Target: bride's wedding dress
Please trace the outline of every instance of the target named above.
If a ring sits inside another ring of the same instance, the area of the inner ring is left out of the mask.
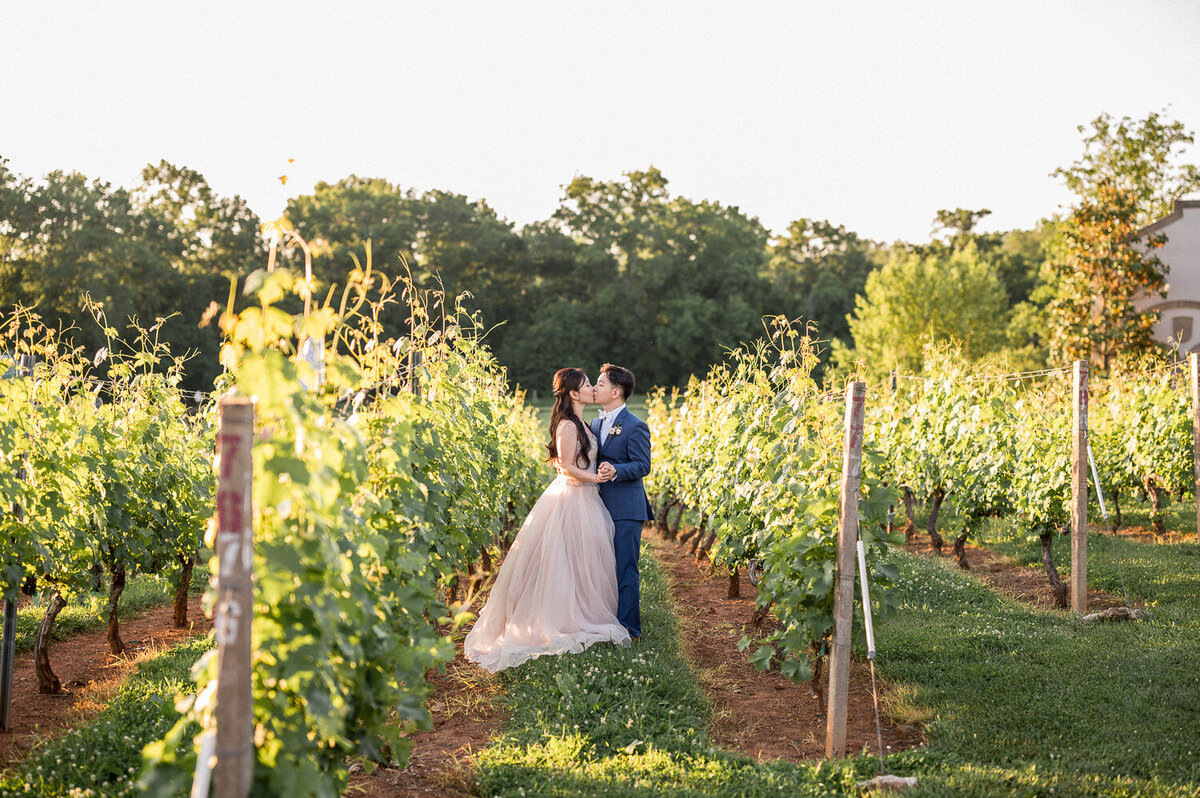
[[[613,537],[613,524],[594,483],[582,483],[560,474],[535,503],[503,562],[488,599],[465,643],[465,657],[493,673],[545,654],[578,653],[594,643],[608,641],[629,645],[629,632],[616,620],[617,586]],[[596,472],[598,447],[594,434],[586,430],[591,474]],[[575,463],[582,468],[580,456]]]

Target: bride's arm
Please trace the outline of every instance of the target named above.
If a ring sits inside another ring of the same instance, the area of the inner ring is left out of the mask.
[[[556,437],[556,446],[558,454],[558,471],[580,482],[595,483],[601,481],[597,475],[577,466],[576,461],[578,454],[578,433],[575,424],[569,421],[564,421],[559,424]]]

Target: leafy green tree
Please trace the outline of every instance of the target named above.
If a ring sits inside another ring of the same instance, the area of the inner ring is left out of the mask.
[[[835,343],[835,356],[841,369],[849,369],[860,359],[877,376],[897,367],[909,371],[918,371],[922,364],[922,348],[926,342],[960,341],[965,358],[975,359],[999,349],[1004,343],[1009,310],[1006,294],[993,265],[981,257],[973,243],[962,249],[939,253],[925,253],[896,250],[882,269],[868,276],[864,294],[859,296],[849,326],[856,346],[853,350]]]
[[[323,297],[331,290],[346,283],[346,275],[356,262],[365,263],[369,246],[373,269],[393,279],[410,271],[417,287],[442,289],[450,299],[466,291],[474,297],[468,305],[479,310],[488,328],[529,310],[521,294],[526,278],[522,271],[524,243],[511,224],[503,220],[483,201],[472,201],[462,195],[436,190],[419,195],[377,178],[362,178],[352,175],[334,184],[319,182],[312,193],[291,199],[285,215],[317,255],[311,264],[319,295]],[[380,320],[388,335],[404,335],[409,322],[404,310],[393,303],[381,313]],[[300,265],[300,252],[289,253],[294,269]],[[506,335],[503,330],[490,342],[495,345]]]
[[[1104,179],[1094,187],[1092,195],[1085,196],[1064,225],[1062,253],[1048,264],[1054,294],[1048,306],[1052,353],[1064,361],[1084,359],[1105,375],[1122,361],[1129,362],[1157,347],[1152,336],[1158,313],[1138,311],[1133,300],[1147,294],[1165,296],[1165,275],[1163,265],[1153,251],[1164,243],[1166,237],[1159,235],[1139,242],[1138,199],[1134,192]]]
[[[303,238],[315,245],[320,256],[313,260],[313,273],[323,295],[331,285],[344,285],[354,258],[363,261],[369,240],[374,268],[392,277],[413,263],[418,227],[416,216],[418,201],[413,190],[404,190],[380,178],[363,178],[351,175],[335,183],[318,182],[312,193],[294,197],[288,201],[285,216]]]
[[[778,238],[770,248],[766,273],[776,300],[769,309],[774,313],[815,323],[818,336],[823,339],[837,339],[848,345],[851,339],[846,316],[854,309],[855,297],[864,289],[868,275],[879,266],[881,251],[878,245],[828,221],[800,219],[790,224],[786,233]]]
[[[542,395],[549,393],[549,378],[557,368],[570,364],[589,365],[603,363],[602,341],[595,333],[605,322],[599,310],[592,302],[594,282],[578,243],[550,220],[527,225],[521,232],[524,248],[516,268],[513,290],[495,312],[502,325],[491,329],[486,340],[493,347],[499,361],[506,366],[510,380]]]
[[[1134,298],[1165,294],[1165,267],[1153,252],[1166,242],[1163,234],[1140,240],[1139,231],[1146,223],[1171,211],[1174,200],[1200,188],[1200,172],[1194,164],[1179,163],[1183,150],[1193,142],[1193,134],[1180,123],[1153,112],[1144,120],[1134,122],[1127,116],[1116,122],[1106,113],[1092,121],[1092,133],[1084,138],[1084,153],[1076,163],[1054,171],[1079,197],[1063,228],[1058,254],[1047,266],[1049,329],[1054,356],[1065,359],[1086,359],[1102,373],[1134,361],[1154,348],[1152,333],[1158,314],[1141,312],[1134,307]]]
[[[7,159],[0,157],[0,298],[6,306],[15,302],[22,282],[24,267],[23,259],[24,249],[20,238],[35,226],[30,222],[30,208],[27,198],[32,189],[31,181],[11,171]]]
[[[0,305],[34,307],[50,325],[69,331],[67,340],[94,351],[107,346],[102,330],[93,322],[84,297],[93,299],[113,326],[123,330],[130,317],[149,325],[156,318],[168,319],[156,329],[163,340],[193,356],[185,388],[207,389],[216,375],[218,342],[215,331],[198,327],[209,302],[228,293],[227,274],[247,273],[263,256],[258,220],[241,199],[218,197],[199,172],[165,162],[145,167],[142,184],[132,192],[76,173],[52,172],[40,183],[14,174],[0,159]]]
[[[89,182],[82,174],[54,171],[41,184],[7,177],[2,228],[4,257],[3,304],[35,307],[50,326],[71,330],[74,341],[97,351],[105,341],[95,325],[87,323],[84,296],[89,295],[121,326],[127,317],[150,318],[172,314],[178,297],[184,295],[184,283],[163,254],[163,232],[158,222],[142,213],[128,191],[98,180]]]
[[[973,210],[958,208],[953,210],[937,210],[932,230],[933,236],[929,244],[913,246],[912,250],[924,253],[945,253],[974,245],[980,257],[991,263],[1005,288],[1010,304],[1014,306],[1029,299],[1037,285],[1040,268],[1047,256],[1044,244],[1048,236],[1035,231],[977,232],[978,223],[992,212],[987,209]]]
[[[189,168],[173,165],[164,160],[157,165],[147,165],[142,172],[142,185],[133,193],[138,207],[159,224],[168,247],[167,252],[178,271],[184,274],[223,277],[230,273],[243,275],[262,265],[266,252],[259,230],[261,221],[240,196],[223,197],[216,194],[202,174]]]
[[[603,328],[608,321],[599,306],[565,297],[544,304],[533,316],[517,321],[503,340],[498,351],[498,360],[507,365],[509,379],[529,391],[547,397],[551,392],[551,377],[558,368],[572,366],[593,370],[606,359],[619,359],[607,350],[606,342],[595,332]]]
[[[967,240],[973,240],[973,232],[978,223],[992,212],[988,209],[971,210],[961,208],[951,210],[942,209],[936,212],[933,233],[943,232],[948,234],[951,242]]]
[[[999,247],[989,255],[1006,290],[1010,302],[1014,307],[1023,302],[1038,303],[1037,292],[1042,283],[1042,267],[1051,256],[1052,245],[1059,232],[1060,222],[1056,219],[1043,219],[1031,230],[1013,230],[998,234]]]
[[[761,334],[761,317],[768,285],[761,276],[765,263],[767,232],[756,219],[745,216],[739,209],[708,201],[697,202],[668,195],[666,178],[654,167],[624,174],[625,180],[603,182],[580,176],[570,183],[555,218],[578,243],[580,260],[589,275],[593,300],[604,322],[590,331],[601,343],[604,357],[632,368],[644,384],[678,384],[720,360],[725,349]]]
[[[193,351],[184,385],[190,389],[207,389],[219,373],[218,353],[220,342],[216,326],[200,324],[211,303],[227,295],[230,277],[242,279],[265,262],[266,248],[260,232],[260,220],[240,196],[228,197],[217,195],[200,172],[162,160],[158,165],[147,165],[142,171],[142,184],[132,194],[139,215],[144,217],[150,245],[158,247],[160,256],[170,264],[176,288],[172,306],[161,310],[157,315],[169,316],[160,333],[177,351]]]
[[[511,224],[501,218],[483,200],[473,201],[462,195],[437,190],[424,193],[413,206],[417,230],[415,245],[415,277],[418,283],[428,288],[439,287],[451,298],[468,291],[473,297],[472,307],[480,309],[485,325],[490,327],[527,309],[519,299],[520,289],[527,279],[520,270],[524,243]]]
[[[1115,122],[1108,113],[1101,113],[1091,124],[1091,133],[1084,138],[1084,155],[1070,166],[1057,169],[1051,175],[1063,178],[1068,188],[1081,197],[1097,198],[1104,184],[1129,196],[1125,201],[1133,207],[1134,227],[1139,227],[1171,212],[1174,200],[1200,189],[1200,171],[1195,164],[1179,163],[1179,157],[1194,140],[1194,134],[1180,122],[1167,119],[1162,113],[1152,113],[1144,120],[1136,121],[1126,116]],[[1081,125],[1077,130],[1084,134],[1088,129]]]

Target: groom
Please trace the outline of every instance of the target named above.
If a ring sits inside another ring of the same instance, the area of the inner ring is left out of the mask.
[[[606,480],[599,484],[600,496],[614,522],[614,541],[618,589],[617,618],[633,639],[641,635],[640,604],[640,584],[638,564],[642,526],[653,518],[642,480],[651,471],[651,439],[648,425],[630,413],[624,404],[634,391],[634,376],[628,369],[605,363],[595,384],[595,398],[602,408],[600,416],[590,425],[599,442],[599,475]]]

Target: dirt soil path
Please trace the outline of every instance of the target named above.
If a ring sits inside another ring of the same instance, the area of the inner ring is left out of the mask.
[[[648,526],[642,542],[661,562],[675,593],[685,654],[696,668],[714,708],[713,740],[718,746],[762,760],[809,760],[824,756],[825,705],[808,684],[796,685],[775,672],[758,672],[736,645],[754,610],[754,587],[742,576],[742,599],[726,599],[728,577],[709,573],[708,565],[698,566],[684,549],[664,541]],[[447,675],[431,678],[434,690],[429,702],[435,729],[415,734],[411,763],[402,771],[380,768],[370,774],[354,771],[346,797],[389,798],[404,796],[455,798],[476,795],[472,759],[500,729],[503,718],[489,708],[491,696],[500,689],[498,680],[463,660],[460,641],[458,657],[447,667]],[[851,667],[847,738],[849,751],[857,753],[869,744],[872,751],[876,749],[876,730],[867,663],[855,661]],[[882,735],[886,753],[921,745],[924,739],[918,727],[885,725]]]
[[[1030,566],[969,542],[964,549],[970,572],[994,591],[1044,610],[1055,609],[1053,596],[1047,574],[1040,562],[1035,566]],[[1126,604],[1122,597],[1093,589],[1088,589],[1088,611],[1099,611]],[[919,532],[904,548],[908,552],[930,557],[937,557],[926,533]],[[941,558],[955,563],[952,547],[949,542],[944,547]],[[1062,581],[1069,582],[1069,564],[1060,564]],[[1140,540],[1136,531],[1131,529],[1129,536]],[[1093,532],[1104,531],[1091,528]]]
[[[825,756],[826,699],[813,690],[809,683],[795,684],[776,671],[760,672],[749,661],[749,650],[741,653],[736,646],[743,634],[752,633],[751,623],[757,592],[743,573],[740,578],[740,598],[727,599],[729,578],[724,569],[712,569],[708,563],[697,564],[687,548],[665,541],[650,529],[644,536],[645,543],[663,564],[674,590],[686,655],[698,672],[714,709],[714,722],[710,733],[716,745],[763,761],[781,759],[797,762]],[[869,664],[855,659],[851,664],[847,726],[847,752],[858,753],[867,748],[874,754],[878,748]],[[885,754],[922,745],[924,737],[916,726],[890,724],[884,716],[882,730]]]
[[[458,655],[447,667],[446,675],[433,674],[429,680],[434,690],[428,702],[434,725],[433,730],[415,733],[411,757],[406,769],[378,768],[368,775],[358,766],[352,766],[350,784],[345,794],[349,798],[388,798],[394,796],[420,796],[424,798],[458,798],[476,795],[473,756],[487,746],[490,739],[499,733],[503,716],[493,708],[493,696],[500,690],[499,679],[464,659],[461,636],[456,642]]]
[[[25,756],[38,745],[86,723],[103,709],[125,679],[134,672],[141,661],[152,657],[188,638],[211,630],[211,621],[202,613],[200,595],[194,595],[189,600],[188,616],[191,626],[182,630],[173,628],[173,607],[171,603],[143,611],[131,618],[121,621],[120,633],[127,652],[118,658],[110,655],[105,630],[74,635],[63,641],[52,642],[49,649],[50,664],[63,686],[63,692],[56,695],[39,694],[33,651],[19,653],[14,660],[13,693],[10,715],[10,728],[0,733],[0,765],[6,765]]]

